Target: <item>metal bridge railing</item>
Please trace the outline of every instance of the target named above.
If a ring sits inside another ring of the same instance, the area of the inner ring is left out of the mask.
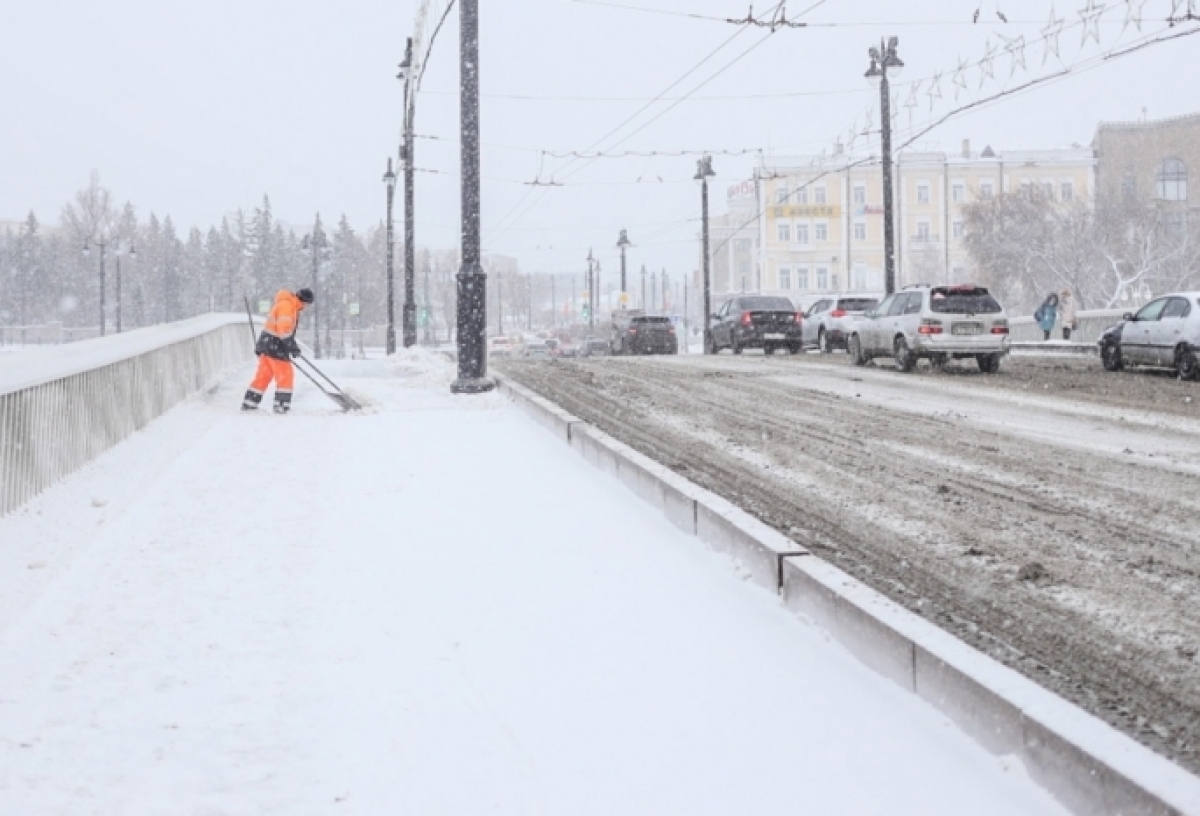
[[[42,348],[0,356],[0,516],[10,512],[144,426],[182,400],[215,384],[232,368],[253,360],[253,350],[245,316],[207,315],[201,317],[62,346]]]

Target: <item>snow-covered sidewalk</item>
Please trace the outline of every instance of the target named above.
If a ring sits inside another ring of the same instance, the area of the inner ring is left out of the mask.
[[[992,758],[926,704],[862,667],[821,631],[783,610],[775,597],[738,578],[736,565],[709,552],[495,395],[451,398],[449,366],[419,354],[399,363],[376,361],[330,365],[331,373],[373,406],[365,415],[343,415],[302,383],[293,417],[236,413],[245,377],[181,406],[0,524],[0,813],[24,816],[207,816],[243,814],[667,816],[1063,814],[1013,760]]]

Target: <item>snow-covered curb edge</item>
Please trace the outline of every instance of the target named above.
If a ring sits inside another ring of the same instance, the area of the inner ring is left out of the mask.
[[[741,560],[757,583],[779,593],[785,605],[828,631],[863,663],[926,700],[992,753],[1019,756],[1034,779],[1073,812],[1085,816],[1200,816],[1200,780],[1102,721],[973,648],[829,564],[811,556],[807,550],[725,500],[618,441],[528,389],[501,377],[500,388],[515,404],[599,468],[617,477],[640,497],[662,510],[673,524],[717,550]]]

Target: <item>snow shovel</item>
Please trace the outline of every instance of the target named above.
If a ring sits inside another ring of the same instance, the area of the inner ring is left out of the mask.
[[[297,356],[294,361],[295,368],[307,377],[321,391],[345,411],[361,410],[363,406],[348,395],[322,372],[309,360],[302,356]],[[333,391],[328,390],[309,373],[304,366],[300,365],[301,361],[332,387]]]

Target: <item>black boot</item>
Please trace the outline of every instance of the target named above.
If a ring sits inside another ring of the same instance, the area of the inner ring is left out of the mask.
[[[259,407],[263,398],[262,394],[251,389],[246,392],[242,406],[243,411],[255,410]]]
[[[291,392],[277,392],[275,396],[274,413],[279,414],[289,414],[292,397]]]

